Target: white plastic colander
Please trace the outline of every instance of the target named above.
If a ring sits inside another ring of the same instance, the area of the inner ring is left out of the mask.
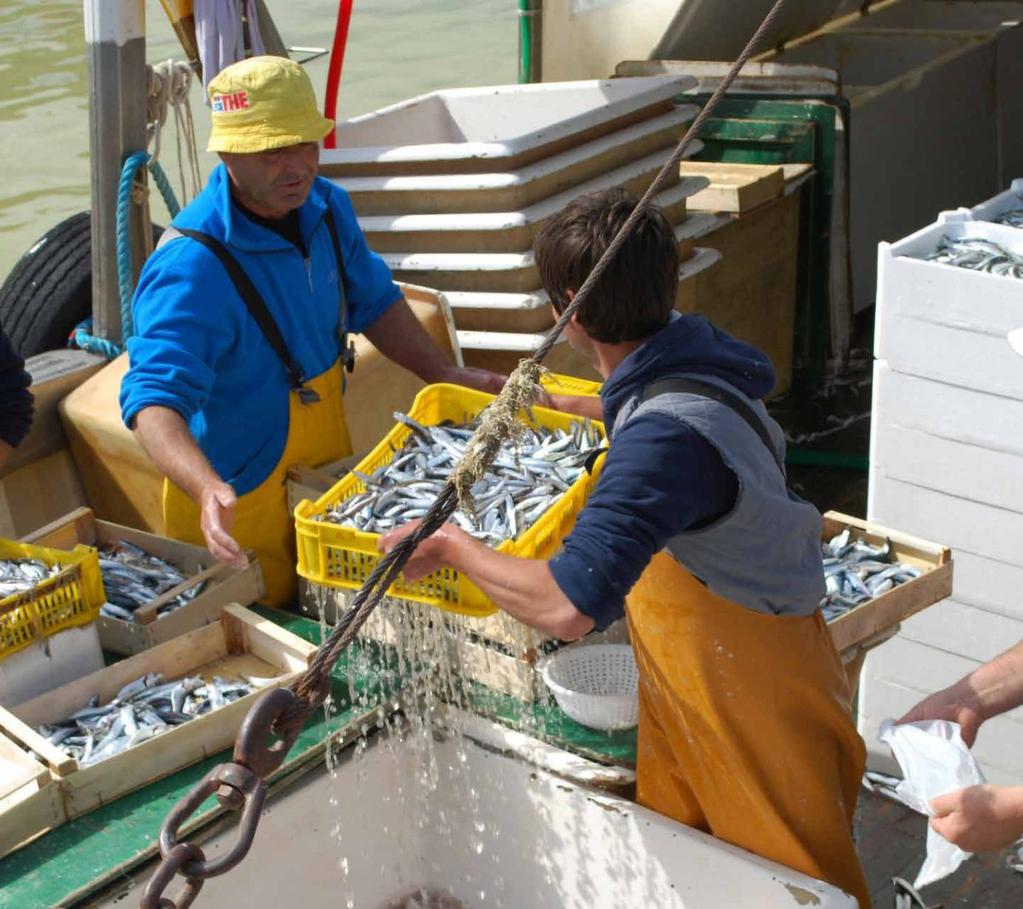
[[[593,644],[566,649],[555,653],[540,665],[541,677],[554,694],[558,704],[569,717],[586,726],[603,730],[628,729],[638,723],[638,671],[631,645],[626,644]]]

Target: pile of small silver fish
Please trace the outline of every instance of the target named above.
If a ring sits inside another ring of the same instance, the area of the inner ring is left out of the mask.
[[[891,561],[891,544],[887,542],[881,546],[872,546],[864,541],[851,539],[851,532],[847,529],[822,545],[823,565],[827,592],[820,605],[825,620],[829,621],[901,584],[920,576],[921,572],[915,567]]]
[[[983,238],[967,238],[954,239],[945,235],[937,251],[926,256],[925,260],[988,273],[995,275],[1023,278],[1023,256],[1015,255],[998,244]]]
[[[40,582],[60,572],[64,566],[58,565],[51,566],[37,559],[21,558],[17,559],[0,560],[0,599],[32,589]]]
[[[996,223],[1002,224],[1017,228],[1023,228],[1023,208],[1009,210],[996,219]]]
[[[88,766],[120,753],[169,729],[224,706],[273,681],[249,676],[242,680],[227,680],[215,676],[210,682],[198,677],[188,677],[166,682],[159,673],[150,673],[124,686],[109,703],[101,705],[97,696],[63,722],[38,727],[39,734],[74,758],[80,766]]]
[[[570,431],[532,427],[524,428],[508,448],[502,450],[483,479],[471,487],[475,505],[474,516],[457,510],[451,520],[468,533],[492,546],[519,536],[559,499],[583,473],[588,458],[601,446],[602,436],[588,420],[572,423]],[[337,504],[323,515],[322,520],[373,533],[383,533],[414,519],[423,517],[441,491],[450,473],[462,458],[477,423],[425,427],[404,414],[396,413],[395,418],[413,430],[407,441],[390,462],[369,475],[353,471],[366,490]]]
[[[124,621],[134,621],[134,611],[187,580],[186,576],[176,567],[130,543],[118,540],[117,544],[100,546],[100,565],[107,601],[100,609],[102,615]],[[177,596],[157,611],[158,618],[185,605],[201,593],[206,583],[201,582]]]

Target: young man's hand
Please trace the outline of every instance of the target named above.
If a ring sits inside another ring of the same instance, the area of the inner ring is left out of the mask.
[[[449,564],[447,554],[449,547],[467,541],[472,542],[472,538],[459,528],[450,524],[446,524],[435,533],[421,542],[403,569],[402,573],[406,581],[414,582]],[[422,521],[414,520],[382,535],[378,543],[378,551],[388,554],[397,544],[415,531]]]
[[[199,499],[201,515],[200,524],[208,549],[216,559],[240,569],[247,567],[248,560],[238,543],[229,534],[234,521],[237,502],[236,492],[229,484],[218,480],[203,487]]]
[[[980,726],[984,719],[974,694],[964,682],[960,682],[930,696],[919,703],[900,719],[898,723],[917,722],[931,720],[947,720],[960,724],[963,742],[970,748],[974,744]]]
[[[936,815],[930,822],[931,827],[950,842],[971,853],[990,851],[1008,847],[1023,835],[1023,787],[1009,787],[989,785],[977,785],[949,793],[933,799],[930,804]]]

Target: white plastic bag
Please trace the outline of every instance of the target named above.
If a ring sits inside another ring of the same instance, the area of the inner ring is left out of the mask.
[[[904,778],[893,791],[895,797],[912,809],[930,817],[934,814],[929,805],[930,800],[940,795],[985,782],[982,772],[962,739],[959,724],[943,720],[927,721],[897,725],[889,718],[880,725],[879,740],[889,745],[903,772]],[[955,871],[970,854],[965,852],[928,827],[926,858],[913,886],[919,888],[941,879]]]

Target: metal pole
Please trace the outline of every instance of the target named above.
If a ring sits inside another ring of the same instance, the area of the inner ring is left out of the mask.
[[[542,81],[542,12],[543,0],[519,0],[518,8],[519,22],[519,73],[518,82],[523,83],[534,83]]]
[[[118,183],[123,162],[128,155],[147,148],[146,113],[148,80],[145,61],[145,0],[84,0],[84,17],[89,66],[92,272],[93,334],[118,343],[122,341],[116,258],[116,204]],[[132,204],[132,253],[136,278],[152,243],[147,204]]]

